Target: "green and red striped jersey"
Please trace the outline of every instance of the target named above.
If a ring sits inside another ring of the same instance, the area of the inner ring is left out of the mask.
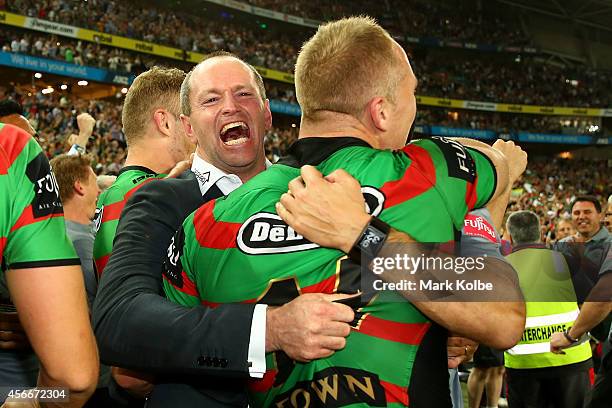
[[[121,213],[125,205],[132,194],[146,182],[165,177],[165,175],[156,173],[146,167],[138,166],[126,166],[120,172],[114,183],[105,191],[99,196],[94,221],[94,230],[96,234],[94,244],[94,261],[98,275],[101,275],[110,257],[112,249],[113,243]]]
[[[283,304],[304,293],[357,293],[361,288],[360,267],[347,259],[341,251],[319,247],[305,239],[285,224],[275,212],[275,204],[304,164],[315,165],[324,175],[343,167],[359,181],[370,213],[422,242],[452,242],[461,230],[466,213],[473,208],[484,206],[495,190],[495,168],[486,157],[453,141],[441,138],[415,141],[397,152],[375,150],[360,139],[348,138],[310,138],[299,140],[290,150],[288,156],[226,197],[205,204],[188,217],[170,245],[164,265],[164,285],[167,296],[178,304],[193,306],[201,304],[212,306],[222,303],[255,302],[271,305]],[[251,407],[309,406],[417,406],[445,407],[450,404],[446,350],[446,332],[394,292],[380,292],[363,296],[344,349],[327,358],[305,363],[291,361],[282,351],[266,355],[267,371],[262,380],[250,379]]]
[[[4,269],[16,269],[72,265],[80,265],[79,260],[71,243],[67,236],[64,221],[62,204],[59,197],[59,188],[48,161],[37,142],[26,132],[16,127],[0,124],[0,258]]]

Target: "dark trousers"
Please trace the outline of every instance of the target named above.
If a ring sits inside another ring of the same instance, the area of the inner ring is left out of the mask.
[[[609,408],[612,404],[612,351],[609,351],[603,361],[601,367],[596,379],[592,392],[592,398],[588,408]]]
[[[531,370],[509,370],[507,374],[508,388],[508,408],[582,408],[586,407],[588,395],[591,389],[591,383],[588,368],[571,373],[564,373],[557,377],[541,377],[528,372]]]

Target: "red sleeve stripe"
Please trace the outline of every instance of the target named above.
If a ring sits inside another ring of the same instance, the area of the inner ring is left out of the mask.
[[[96,267],[98,274],[98,276],[101,276],[109,260],[111,254],[107,254],[95,260]]]
[[[395,384],[380,380],[381,385],[385,391],[385,395],[387,404],[394,403],[400,403],[406,406],[410,405],[409,404],[409,398],[407,388]]]
[[[31,138],[29,134],[19,128],[9,125],[4,125],[0,131],[0,148],[6,153],[8,161],[5,168],[4,163],[0,163],[0,174],[8,174],[8,169],[21,153]]]
[[[413,198],[423,193],[433,187],[436,182],[436,176],[434,164],[428,152],[420,146],[412,145],[408,145],[402,150],[412,161],[401,179],[385,183],[381,188],[387,199],[384,205],[385,209],[400,204]]]
[[[28,225],[45,220],[55,217],[63,217],[63,212],[59,213],[56,213],[41,217],[37,218],[34,218],[32,207],[32,205],[28,205],[30,206],[26,207],[19,218],[9,232],[12,232],[21,228]]]
[[[212,302],[207,300],[201,299],[200,304],[201,302],[201,305],[211,308],[215,308],[219,306],[222,303],[218,302]],[[245,303],[251,303],[253,302],[245,301],[247,302],[242,302]]]
[[[197,288],[195,284],[187,275],[184,270],[183,272],[182,270],[183,287],[178,287],[164,275],[163,276],[164,280],[172,285],[174,289],[178,291],[187,295],[199,298],[199,294]]]
[[[419,345],[432,323],[404,323],[396,322],[375,317],[369,314],[361,321],[357,332],[367,335],[387,340],[410,345]]]
[[[196,285],[190,278],[186,273],[185,271],[182,271],[183,287],[179,290],[184,293],[190,296],[198,297],[199,299],[199,294]]]
[[[122,211],[130,197],[140,188],[144,185],[154,180],[157,180],[157,178],[149,178],[140,183],[131,189],[124,195],[123,200],[104,206],[104,210],[101,221],[102,223],[119,219]]]
[[[194,215],[193,221],[197,240],[201,247],[215,249],[227,249],[236,247],[236,237],[240,228],[241,224],[219,221],[215,221],[213,212],[215,201],[214,199],[198,209]]]
[[[7,238],[5,237],[0,237],[0,262],[2,261],[3,253],[5,247],[7,242]]]
[[[255,379],[251,378],[248,382],[247,386],[250,392],[266,392],[270,390],[273,386],[278,370],[276,369],[270,369],[265,372],[263,378],[259,379]]]
[[[478,182],[478,178],[477,175],[473,183],[467,183],[466,194],[465,201],[467,206],[468,212],[472,210],[474,207],[476,203],[477,199],[477,191],[476,187]]]

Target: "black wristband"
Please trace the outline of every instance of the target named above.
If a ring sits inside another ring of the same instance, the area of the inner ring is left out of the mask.
[[[390,230],[390,226],[379,219],[372,216],[369,222],[364,229],[348,253],[348,257],[357,264],[361,264],[362,258],[366,258],[368,262],[372,259],[375,258],[382,248],[388,236]]]
[[[563,332],[564,337],[571,343],[574,344],[579,342],[579,339],[575,339],[570,336],[569,334],[569,330],[567,330]]]

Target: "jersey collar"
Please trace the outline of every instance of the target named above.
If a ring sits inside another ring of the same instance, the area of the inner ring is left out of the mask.
[[[128,171],[130,171],[135,170],[144,172],[148,174],[154,175],[158,174],[154,171],[144,166],[130,165],[131,166],[126,166],[121,169],[118,174],[118,176]]]
[[[287,155],[280,159],[278,163],[298,168],[304,165],[318,165],[336,152],[344,148],[356,146],[371,147],[368,143],[361,139],[348,136],[346,137],[310,137],[297,140],[288,150]]]

